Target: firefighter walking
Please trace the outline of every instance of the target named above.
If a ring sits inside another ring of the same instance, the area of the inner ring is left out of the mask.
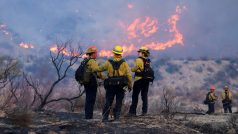
[[[142,116],[147,114],[148,106],[148,97],[149,81],[142,79],[143,74],[141,74],[144,69],[144,63],[146,59],[147,59],[150,54],[149,49],[145,47],[141,47],[137,52],[138,52],[138,57],[135,61],[134,66],[135,67],[130,70],[133,72],[135,72],[135,81],[133,87],[132,99],[132,103],[130,107],[129,112],[127,116],[136,116],[136,111],[138,102],[138,98],[140,92],[141,94],[141,98],[143,102],[142,107]]]
[[[124,86],[128,86],[128,90],[131,90],[132,84],[132,78],[129,66],[127,62],[123,59],[122,58],[123,48],[119,45],[118,45],[114,47],[112,51],[114,56],[112,60],[110,60],[106,61],[102,66],[101,65],[99,71],[107,71],[108,73],[108,80],[107,78],[104,82],[104,86],[106,90],[106,101],[103,110],[102,114],[103,116],[103,121],[108,121],[108,117],[109,115],[110,109],[112,106],[113,101],[115,96],[116,96],[116,103],[114,109],[113,107],[114,120],[119,120],[120,117],[122,104],[125,92],[124,88],[126,87]],[[125,78],[127,79],[127,83],[126,85],[122,84],[117,85],[117,83],[123,83],[123,82]],[[117,68],[116,70],[113,64],[118,64]]]
[[[227,85],[226,87],[225,85],[224,90],[221,95],[223,105],[224,111],[224,113],[227,113],[229,110],[229,113],[232,113],[232,93]]]

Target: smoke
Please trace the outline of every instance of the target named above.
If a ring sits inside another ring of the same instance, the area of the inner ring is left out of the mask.
[[[187,10],[181,14],[180,19],[177,23],[177,28],[183,35],[184,39],[183,46],[177,45],[163,51],[155,51],[154,55],[167,55],[173,57],[197,57],[206,56],[211,57],[236,56],[238,48],[237,30],[238,30],[238,19],[237,9],[238,1],[234,0],[227,1],[219,0],[212,0],[208,1],[204,0],[197,1],[185,0],[173,0],[169,1],[157,0],[122,0],[118,1],[106,0],[102,1],[96,0],[46,0],[37,1],[27,0],[17,0],[13,1],[5,0],[0,0],[0,22],[5,24],[18,35],[21,40],[16,43],[20,43],[22,41],[36,45],[39,47],[47,47],[58,38],[62,40],[73,39],[80,42],[85,47],[92,44],[96,45],[101,49],[111,50],[115,44],[125,44],[129,45],[133,43],[137,47],[138,47],[149,41],[163,42],[172,39],[172,35],[167,32],[168,28],[165,24],[170,16],[174,14],[177,5],[186,6]],[[149,38],[144,38],[133,40],[128,40],[127,28],[135,19],[139,18],[143,19],[148,16],[156,18],[160,26],[157,33]],[[4,35],[0,31],[0,37]]]

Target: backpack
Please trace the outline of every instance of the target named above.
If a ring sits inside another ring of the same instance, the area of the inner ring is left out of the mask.
[[[91,73],[87,73],[86,70],[87,64],[90,59],[91,58],[85,58],[80,64],[78,68],[75,73],[75,77],[76,81],[78,81],[81,85],[84,84],[90,83],[89,82],[91,76]]]
[[[142,78],[143,79],[150,82],[153,82],[154,78],[154,71],[151,66],[150,63],[151,63],[150,59],[147,59],[141,58],[143,61],[144,65],[144,69],[140,72],[136,72],[135,75],[137,76],[141,76]]]
[[[125,76],[115,76],[115,71],[118,71],[119,68],[122,63],[126,61],[123,59],[119,61],[117,61],[109,60],[109,61],[113,67],[113,76],[108,78],[104,80],[104,85],[105,89],[108,89],[108,87],[113,86],[117,86],[122,88],[128,85],[128,78]]]

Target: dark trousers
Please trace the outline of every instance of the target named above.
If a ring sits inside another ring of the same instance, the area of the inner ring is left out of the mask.
[[[132,103],[130,107],[129,113],[131,114],[135,114],[136,116],[136,111],[138,102],[138,98],[140,91],[141,93],[141,98],[143,102],[142,107],[142,113],[145,114],[147,113],[148,107],[148,94],[149,82],[147,81],[145,81],[141,79],[142,80],[138,80],[134,82],[133,88],[132,99]]]
[[[113,110],[114,117],[115,119],[119,119],[121,112],[122,103],[124,96],[124,92],[123,88],[117,87],[108,87],[110,88],[106,89],[106,102],[103,109],[103,119],[108,119],[109,114],[110,110],[111,107],[115,96],[116,96],[116,102],[115,106]]]
[[[91,83],[88,84],[84,84],[85,91],[86,95],[85,108],[85,118],[88,119],[92,119],[93,117],[93,112],[95,101],[96,101],[97,87],[96,79],[89,82]]]
[[[231,103],[227,102],[228,103],[223,103],[224,113],[227,113],[229,109],[229,113],[232,113],[232,107]]]
[[[209,102],[208,105],[208,111],[205,113],[210,114],[211,114],[215,112],[215,108],[214,107],[215,103],[213,102]]]

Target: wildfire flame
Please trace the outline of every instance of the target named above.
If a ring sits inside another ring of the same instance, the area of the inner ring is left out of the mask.
[[[59,47],[55,45],[55,46],[49,48],[50,51],[54,53],[58,53],[59,52],[66,56],[73,56],[77,57],[81,56],[81,54],[77,52],[68,50],[68,49],[63,47]]]
[[[123,48],[123,52],[124,54],[128,54],[137,49],[134,44],[132,44],[128,46],[124,45],[122,46]],[[112,50],[102,50],[99,52],[99,56],[102,57],[109,57],[113,56]]]
[[[129,41],[130,40],[134,39],[138,39],[139,43],[144,38],[146,39],[152,36],[156,33],[158,32],[159,24],[157,19],[153,17],[148,17],[148,16],[144,18],[146,19],[140,18],[138,18],[133,21],[126,29]],[[175,12],[176,13],[171,16],[170,16],[167,22],[169,26],[169,32],[173,34],[173,39],[163,42],[154,41],[147,43],[143,43],[142,45],[152,50],[164,50],[171,47],[175,45],[183,45],[183,41],[184,39],[182,34],[177,28],[177,23],[180,18],[180,14],[183,13],[181,12],[187,8],[184,6],[177,6]],[[125,45],[123,46],[124,54],[126,55],[138,49],[135,45],[131,44],[132,45]],[[111,57],[112,55],[111,50],[102,50],[99,52],[99,56],[106,57]]]
[[[21,48],[26,48],[24,49],[33,48],[35,47],[31,44],[21,42],[19,45]]]
[[[145,36],[143,37],[148,37],[157,32],[158,28],[158,20],[155,18],[147,17],[146,16],[144,21],[141,20],[143,19],[138,18],[133,21],[128,27],[127,30],[128,34],[128,38],[130,39],[139,37],[141,35]]]
[[[179,16],[182,12],[183,8],[184,9],[186,8],[184,7],[177,6],[176,9],[176,14],[172,15],[168,20],[168,24],[170,25],[169,33],[170,32],[174,34],[174,38],[173,39],[163,43],[157,42],[153,42],[143,45],[153,50],[166,50],[164,49],[169,48],[177,44],[179,44],[183,45],[183,36],[177,28],[177,21],[178,21],[180,16]]]
[[[113,56],[112,51],[110,50],[102,50],[99,52],[99,56],[102,57],[109,57]]]
[[[133,50],[134,51],[138,50],[138,47],[129,41],[133,41],[137,40],[137,42],[143,46],[147,47],[152,50],[164,50],[171,47],[175,45],[183,45],[183,43],[184,39],[182,34],[177,28],[177,22],[179,21],[182,11],[186,9],[186,7],[184,6],[177,6],[175,12],[175,14],[171,15],[167,21],[167,26],[168,24],[169,28],[168,32],[172,34],[173,38],[170,40],[163,42],[156,41],[152,41],[147,43],[139,43],[145,40],[146,41],[151,38],[154,34],[158,32],[159,27],[159,23],[157,18],[147,16],[143,18],[138,18],[128,25],[125,26],[123,22],[119,22],[119,26],[126,29],[128,41],[129,43],[124,43],[123,48],[123,54],[126,55],[130,54]],[[104,50],[99,51],[99,56],[102,57],[109,57],[113,56],[112,51],[110,50],[106,50],[102,49]],[[62,51],[63,54],[69,56],[73,55],[77,55],[78,54],[73,54],[68,51],[67,49],[63,50]],[[59,48],[55,47],[52,47],[51,49],[50,47],[50,51],[54,52],[58,52]],[[133,4],[128,4],[128,8],[133,8]]]

